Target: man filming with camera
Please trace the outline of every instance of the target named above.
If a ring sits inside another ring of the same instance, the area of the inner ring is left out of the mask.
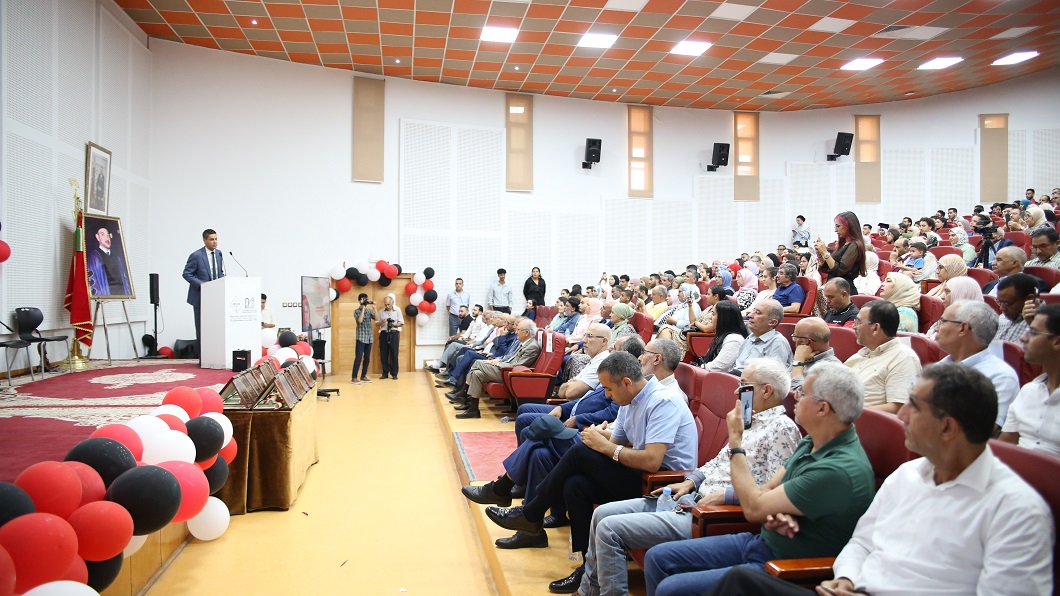
[[[991,268],[996,256],[997,251],[1004,247],[1013,245],[1012,241],[1004,238],[1004,231],[995,224],[989,216],[980,213],[975,216],[973,226],[974,231],[978,234],[982,235],[984,239],[979,252],[975,260],[970,266],[977,267]]]
[[[368,374],[373,338],[373,326],[376,315],[375,303],[369,300],[367,293],[360,293],[358,297],[359,306],[354,313],[357,324],[355,358],[353,366],[351,383],[356,384],[371,382]],[[358,377],[359,367],[362,371]]]

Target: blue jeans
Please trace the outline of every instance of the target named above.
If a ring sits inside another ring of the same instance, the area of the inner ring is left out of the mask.
[[[745,533],[715,536],[664,543],[649,549],[645,559],[645,577],[648,596],[669,596],[681,594],[701,595],[710,590],[732,566],[749,566],[763,572],[765,563],[775,558],[773,551],[761,540],[760,535]]]

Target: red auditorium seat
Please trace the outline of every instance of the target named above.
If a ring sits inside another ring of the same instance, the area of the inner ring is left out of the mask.
[[[962,252],[958,247],[940,245],[929,249],[929,252],[938,259],[945,255],[952,254],[964,257]]]
[[[941,299],[935,297],[924,295],[920,295],[920,308],[918,316],[918,331],[921,333],[926,333],[942,315],[945,309],[945,305]]]
[[[651,339],[654,327],[654,321],[646,313],[636,312],[630,322],[645,343],[646,345]]]
[[[697,358],[705,356],[707,352],[712,344],[715,337],[715,333],[694,332],[686,334],[687,349],[692,356]]]
[[[838,359],[844,362],[852,355],[862,348],[856,341],[856,334],[853,329],[842,327],[830,327],[831,336],[829,344]]]
[[[989,305],[997,314],[1001,315],[1001,308],[995,297],[988,295],[984,295],[983,298],[985,303]]]
[[[552,395],[563,360],[567,339],[561,334],[538,329],[538,340],[541,345],[541,351],[532,368],[520,367],[502,371],[502,383],[488,383],[484,387],[490,397],[511,400],[514,408],[521,401],[525,403],[535,402],[542,403]],[[550,334],[552,339],[550,352],[547,338]]]
[[[792,322],[782,322],[774,329],[779,333],[786,338],[793,352],[795,348],[792,337],[796,323]]]
[[[973,234],[968,236],[968,242],[974,247],[976,251],[978,251],[983,241],[983,236],[977,234]]]
[[[1060,269],[1055,269],[1051,267],[1035,266],[1029,266],[1024,268],[1023,272],[1036,277],[1045,281],[1051,289],[1058,284],[1060,284]]]
[[[810,317],[816,300],[818,290],[817,283],[809,278],[802,276],[798,276],[795,280],[805,292],[805,297],[801,304],[800,309],[798,313],[789,313],[785,314],[783,320],[786,322],[797,322],[798,319]]]
[[[535,317],[535,323],[538,328],[546,328],[558,313],[558,309],[554,306],[536,306],[535,309],[536,314]]]
[[[942,353],[937,343],[923,335],[915,333],[898,332],[898,338],[909,338],[910,346],[917,355],[923,367],[924,366],[937,362],[942,358]]]
[[[1049,304],[1060,304],[1060,293],[1055,294],[1053,293],[1049,293],[1047,294],[1041,294],[1039,297],[1044,303]]]
[[[1004,361],[1011,366],[1016,372],[1018,376],[1021,387],[1043,373],[1042,368],[1037,365],[1029,363],[1024,359],[1024,351],[1021,344],[1008,341],[1002,341]]]
[[[886,275],[890,273],[893,269],[889,261],[881,258],[881,259],[878,265],[878,274],[880,278],[881,282],[885,281]]]
[[[968,268],[967,275],[975,280],[981,288],[992,281],[998,279],[998,275],[992,270],[978,267]]]
[[[1027,232],[1019,231],[1006,231],[1005,238],[1012,241],[1014,245],[1023,248],[1029,259],[1031,253],[1030,252],[1031,236]]]
[[[859,294],[851,296],[851,302],[855,304],[859,309],[863,307],[867,304],[872,301],[882,299],[877,296],[872,296]]]

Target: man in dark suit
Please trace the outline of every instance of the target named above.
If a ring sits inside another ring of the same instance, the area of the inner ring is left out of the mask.
[[[196,343],[198,347],[200,339],[200,314],[201,284],[224,277],[223,254],[217,249],[218,239],[216,231],[212,229],[205,229],[202,235],[204,246],[190,254],[183,272],[183,277],[189,284],[187,302],[193,306],[195,327]]]
[[[486,395],[484,385],[493,382],[500,382],[502,378],[502,370],[512,368],[516,366],[532,366],[540,353],[541,347],[535,337],[537,330],[536,324],[527,318],[517,323],[516,332],[520,345],[511,356],[503,360],[492,359],[488,360],[481,360],[474,363],[467,377],[468,383],[467,393],[458,397],[467,397],[464,406],[464,411],[455,417],[459,418],[480,418],[480,413],[478,405],[478,398]]]

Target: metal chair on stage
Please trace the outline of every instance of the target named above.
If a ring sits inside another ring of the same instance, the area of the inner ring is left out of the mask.
[[[16,315],[16,326],[20,340],[38,345],[42,377],[44,378],[45,364],[45,343],[62,341],[66,344],[68,355],[70,351],[69,336],[65,335],[59,336],[42,336],[38,329],[43,321],[43,314],[40,309],[33,307],[20,307],[15,309]],[[70,365],[70,371],[73,372],[73,360],[68,358]]]
[[[9,388],[11,385],[11,368],[14,360],[9,358],[8,354],[11,349],[15,350],[15,358],[17,358],[18,350],[22,349],[26,349],[27,363],[31,376],[31,380],[35,380],[29,348],[30,342],[19,339],[0,342],[0,347],[5,348],[5,361]],[[2,322],[0,323],[3,327],[13,334],[16,332]]]

